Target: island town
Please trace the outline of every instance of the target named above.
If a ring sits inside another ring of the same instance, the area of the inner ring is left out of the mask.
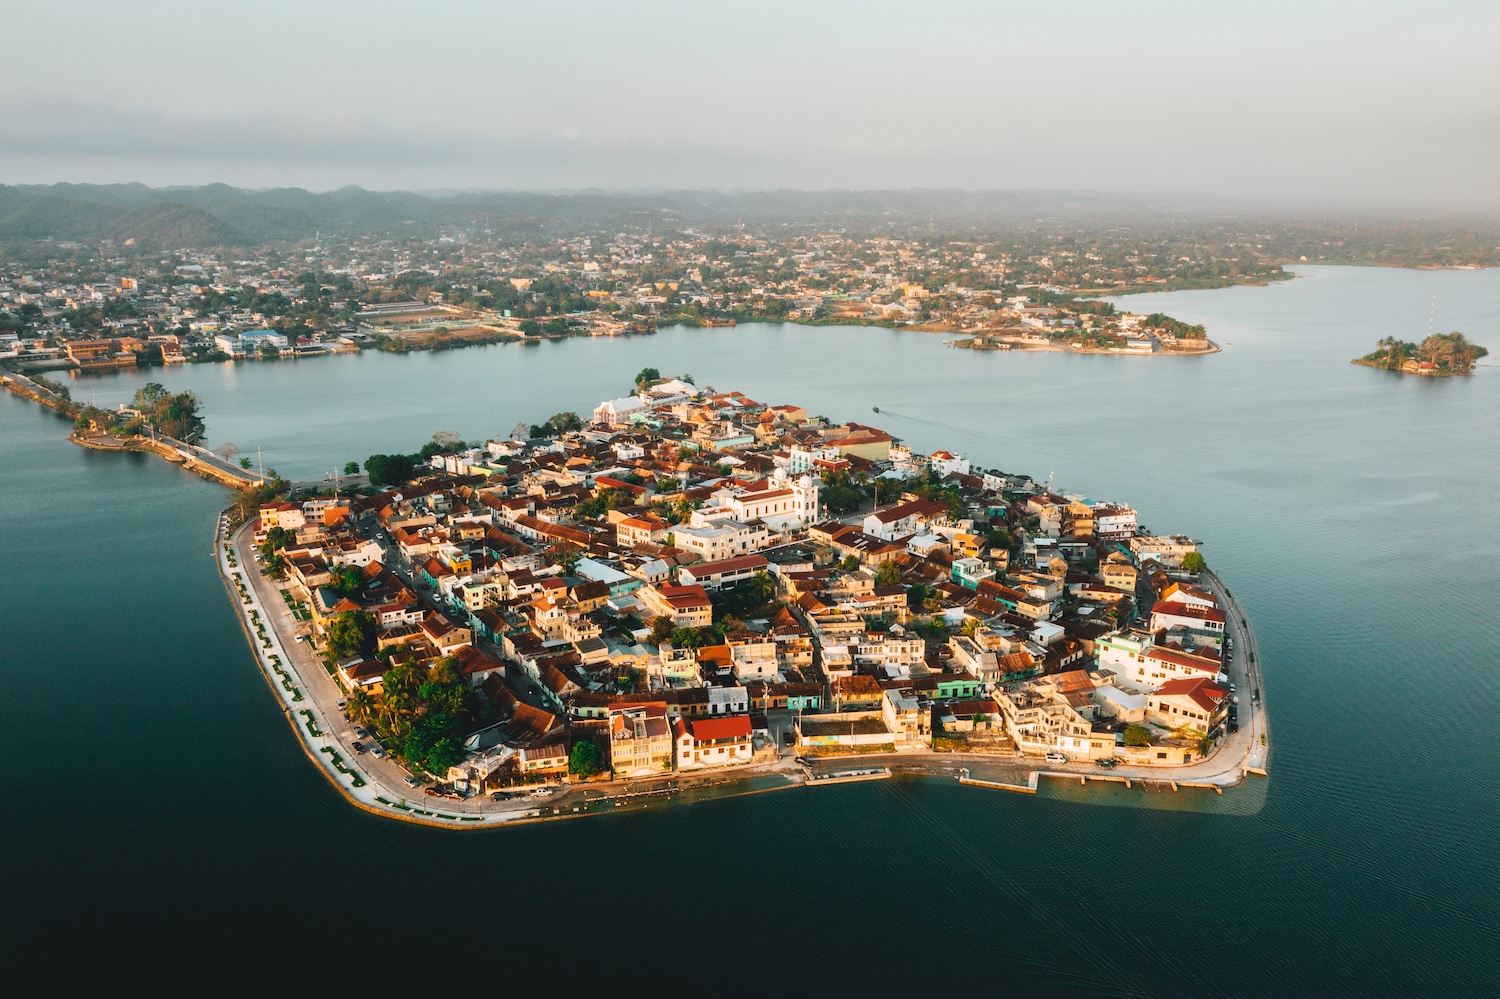
[[[352,800],[379,813],[440,824],[553,817],[708,787],[723,793],[918,774],[1035,793],[1040,775],[1219,790],[1266,771],[1269,744],[1250,624],[1189,537],[1149,532],[1128,504],[1057,491],[1024,475],[977,467],[959,452],[919,453],[878,427],[817,416],[798,404],[769,403],[643,370],[634,393],[603,401],[585,418],[566,412],[508,437],[468,443],[443,434],[413,455],[371,455],[361,489],[290,490],[284,483],[262,485],[222,518],[218,559],[252,645],[309,753]]]

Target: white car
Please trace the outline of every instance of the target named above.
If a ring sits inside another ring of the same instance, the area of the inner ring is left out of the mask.
[[[1068,757],[1062,754],[1056,753],[1048,753],[1045,758],[1048,763],[1068,763]]]

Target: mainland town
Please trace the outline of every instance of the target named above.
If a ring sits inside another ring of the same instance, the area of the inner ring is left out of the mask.
[[[690,231],[669,233],[625,232],[534,242],[372,239],[229,253],[186,249],[152,255],[124,247],[47,246],[0,268],[0,361],[19,372],[84,371],[184,362],[303,358],[369,349],[399,352],[577,336],[613,336],[652,332],[664,324],[728,326],[747,321],[878,325],[965,334],[954,345],[986,349],[1047,349],[1110,353],[1202,352],[1215,349],[1202,328],[1159,315],[1129,315],[1091,296],[1277,280],[1289,277],[1250,242],[1176,242],[1067,235],[1017,244],[951,237],[919,239],[817,232],[794,237],[739,231],[715,234]]]
[[[973,465],[957,452],[918,453],[878,427],[816,417],[797,404],[769,404],[644,369],[630,394],[601,402],[587,418],[564,412],[514,438],[467,443],[442,434],[414,455],[371,455],[362,489],[295,492],[280,482],[254,489],[222,522],[221,566],[288,715],[331,774],[390,809],[436,815],[401,798],[447,797],[482,809],[537,808],[537,798],[650,793],[654,782],[871,780],[904,770],[977,777],[1043,771],[1223,787],[1264,769],[1268,749],[1252,634],[1191,538],[1150,533],[1127,504],[1053,492],[1051,483]]]

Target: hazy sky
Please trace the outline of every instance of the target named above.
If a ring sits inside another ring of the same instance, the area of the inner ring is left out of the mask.
[[[1235,193],[1299,200],[1500,205],[1500,2],[1045,2],[1032,3],[532,2],[85,2],[0,0],[5,50],[0,60],[0,183],[75,181],[395,188],[868,187],[1065,188]]]

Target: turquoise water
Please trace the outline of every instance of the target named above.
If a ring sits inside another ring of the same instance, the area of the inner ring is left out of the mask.
[[[295,362],[181,367],[77,379],[74,396],[118,403],[149,378],[200,392],[213,444],[231,440],[288,475],[311,477],[376,451],[412,450],[439,429],[477,438],[623,393],[641,366],[883,427],[921,448],[964,449],[977,463],[1047,477],[1064,489],[1133,503],[1154,530],[1191,532],[1255,621],[1275,744],[1271,778],[1244,799],[1130,808],[1132,791],[1055,789],[1035,798],[911,780],[779,793],[492,833],[456,835],[382,822],[347,807],[306,761],[255,670],[208,553],[221,490],[151,457],[96,454],[66,444],[62,420],[8,394],[0,399],[0,608],[0,745],[6,759],[8,875],[15,939],[42,947],[130,947],[162,934],[212,953],[282,916],[290,898],[318,898],[345,926],[351,910],[371,913],[371,934],[440,947],[445,931],[473,938],[472,912],[496,913],[495,951],[572,973],[708,981],[729,965],[790,964],[775,977],[806,987],[924,992],[943,985],[1114,994],[1492,993],[1497,976],[1496,870],[1500,609],[1500,454],[1496,368],[1448,381],[1405,378],[1348,365],[1384,334],[1420,340],[1436,292],[1439,330],[1456,328],[1500,354],[1500,273],[1309,268],[1285,285],[1129,298],[1128,307],[1205,323],[1227,350],[1213,357],[1160,359],[954,351],[938,335],[770,325],[402,356],[370,354]],[[597,921],[619,885],[630,884],[643,938],[626,944]],[[723,918],[681,918],[683,905],[709,905]]]

